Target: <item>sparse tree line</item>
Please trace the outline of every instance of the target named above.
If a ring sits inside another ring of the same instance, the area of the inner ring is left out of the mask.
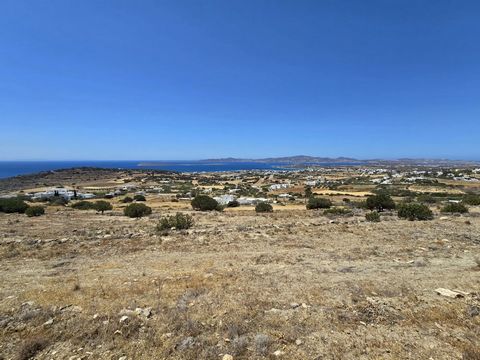
[[[392,211],[396,210],[399,218],[411,220],[433,220],[433,213],[427,204],[435,203],[428,194],[418,196],[416,201],[409,196],[402,202],[396,204],[389,193],[384,191],[379,191],[374,195],[370,196],[364,201],[352,201],[343,198],[346,207],[334,207],[332,201],[326,198],[316,197],[310,191],[306,205],[306,209],[311,210],[322,209],[325,215],[352,215],[352,208],[367,209],[371,211],[365,215],[367,221],[374,222],[380,221],[380,214],[386,210]],[[36,205],[28,205],[22,197],[0,199],[0,212],[9,213],[24,213],[31,218],[45,214],[45,207]],[[124,215],[133,218],[139,218],[150,215],[152,211],[151,207],[144,204],[146,197],[138,194],[133,197],[127,196],[120,201],[128,205],[123,210]],[[472,194],[465,194],[460,202],[450,202],[441,207],[440,213],[462,214],[468,212],[467,205],[480,206],[480,195]],[[178,230],[189,228],[193,224],[193,220],[180,213],[174,216],[162,219],[158,228],[162,231],[174,228]],[[192,209],[199,211],[221,211],[225,208],[211,197],[206,195],[197,195],[191,202]],[[114,210],[112,204],[106,200],[90,201],[75,201],[70,207],[79,210],[94,210],[102,214],[106,211]],[[255,212],[260,213],[269,213],[274,211],[271,204],[262,201],[255,206]],[[238,201],[232,201],[225,206],[230,207],[239,207]],[[52,200],[51,205],[65,205],[67,202],[58,203]]]

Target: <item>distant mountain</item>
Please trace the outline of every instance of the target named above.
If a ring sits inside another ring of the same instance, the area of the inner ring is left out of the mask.
[[[250,159],[234,158],[230,157],[226,158],[200,160],[200,162],[209,163],[237,163],[246,162],[263,163],[281,163],[294,165],[309,164],[341,164],[343,163],[351,165],[367,165],[390,166],[394,165],[407,166],[458,166],[462,165],[467,166],[476,166],[480,165],[480,162],[476,161],[442,159],[433,159],[421,158],[417,159],[411,158],[389,159],[368,159],[364,160],[347,157],[339,157],[335,158],[325,157],[319,157],[303,155],[295,155],[297,156],[264,158],[258,159]]]
[[[255,159],[248,159],[236,158],[228,157],[230,158],[209,159],[201,160],[201,162],[248,162],[271,163],[285,163],[294,164],[317,163],[339,163],[343,162],[354,163],[364,163],[365,161],[352,158],[344,157],[333,158],[325,157],[318,157],[303,155],[295,155],[297,156],[282,157],[278,157]]]

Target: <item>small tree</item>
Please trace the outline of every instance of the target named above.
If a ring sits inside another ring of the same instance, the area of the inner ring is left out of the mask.
[[[331,207],[332,203],[329,199],[312,197],[308,200],[306,207],[308,209],[327,209]]]
[[[124,215],[133,218],[138,218],[149,215],[152,213],[152,209],[144,204],[133,203],[125,207],[124,211]]]
[[[429,207],[426,205],[418,203],[405,203],[398,206],[398,217],[400,218],[407,219],[411,221],[418,220],[429,220],[433,219],[433,214]]]
[[[144,195],[138,194],[136,195],[135,195],[133,199],[136,201],[146,201],[146,199]]]
[[[311,186],[307,185],[304,190],[305,194],[305,198],[307,198],[307,199],[312,197],[313,195],[312,189]]]
[[[259,202],[255,207],[255,211],[258,213],[262,213],[273,212],[273,207],[269,204],[265,202]]]
[[[214,199],[206,195],[198,195],[191,201],[191,205],[193,209],[203,211],[209,211],[216,210],[220,209],[218,202]]]
[[[45,214],[45,210],[44,207],[36,205],[34,206],[29,207],[25,210],[25,214],[29,217],[35,217],[40,216]]]
[[[442,213],[466,213],[468,212],[468,208],[464,205],[460,203],[449,203],[445,205],[441,210]]]
[[[106,201],[100,200],[101,201],[97,201],[93,204],[93,208],[98,212],[100,212],[104,215],[104,211],[109,211],[113,209],[113,207],[110,203]]]
[[[393,200],[389,195],[385,194],[376,194],[378,195],[369,196],[366,201],[366,205],[368,209],[372,210],[376,210],[380,212],[381,212],[386,209],[395,209],[395,204]]]
[[[372,222],[380,222],[380,215],[377,211],[373,211],[371,212],[366,214],[365,217],[367,221]]]
[[[127,196],[126,197],[122,199],[122,203],[129,203],[133,202],[133,199],[131,197]]]
[[[0,212],[9,213],[24,213],[27,209],[30,206],[22,200],[18,198],[3,198],[1,199],[0,200]]]

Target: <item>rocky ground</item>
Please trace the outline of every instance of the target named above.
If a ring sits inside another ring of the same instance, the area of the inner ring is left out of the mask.
[[[169,210],[156,211],[148,218],[135,220],[124,217],[118,209],[107,215],[50,206],[45,216],[33,219],[19,214],[0,214],[0,358],[7,359],[229,359],[480,359],[480,218],[474,211],[471,215],[442,217],[426,222],[408,222],[386,214],[381,223],[366,223],[363,212],[351,217],[328,218],[315,211],[286,210],[260,216],[251,211],[192,213],[196,224],[189,230],[159,237],[154,229],[158,218]],[[438,287],[457,291],[452,297],[437,294]]]

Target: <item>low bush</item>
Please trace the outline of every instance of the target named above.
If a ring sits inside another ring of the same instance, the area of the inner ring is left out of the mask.
[[[332,204],[331,200],[323,198],[310,197],[308,201],[306,207],[308,209],[326,209],[331,208]]]
[[[1,199],[0,200],[0,212],[9,213],[24,213],[27,209],[30,206],[22,200],[18,198],[3,198]]]
[[[133,198],[132,198],[128,196],[127,196],[120,201],[123,203],[129,203],[133,202]]]
[[[100,200],[101,201],[97,201],[93,204],[93,208],[98,212],[104,213],[104,211],[108,211],[113,209],[113,207],[110,203],[106,201]]]
[[[49,204],[53,206],[64,206],[68,204],[69,202],[69,200],[63,197],[57,196],[55,196],[48,199]]]
[[[367,209],[367,206],[366,201],[353,201],[349,203],[349,206],[353,207],[351,208],[363,209]]]
[[[417,196],[417,201],[421,203],[432,204],[436,203],[438,201],[432,195],[428,194],[422,194]]]
[[[188,229],[193,226],[194,222],[193,217],[187,214],[176,213],[176,215],[166,216],[161,218],[160,221],[157,225],[157,231],[162,233],[167,232],[173,228],[176,230],[183,230]]]
[[[398,206],[398,217],[403,219],[407,219],[412,221],[415,220],[433,220],[433,214],[429,207],[426,205],[418,203],[406,203]]]
[[[25,340],[19,349],[18,360],[28,360],[34,358],[36,354],[43,350],[50,344],[45,338],[41,337],[36,337],[34,338],[29,338]]]
[[[461,203],[449,203],[445,205],[441,210],[442,213],[466,213],[468,212],[468,208],[466,206]]]
[[[87,201],[83,200],[72,204],[71,207],[78,210],[89,210],[94,209],[94,203]]]
[[[133,200],[138,201],[146,201],[146,199],[144,195],[138,194],[134,196]]]
[[[227,207],[239,207],[240,205],[240,203],[236,200],[232,200],[234,201],[230,201],[227,205]]]
[[[140,218],[144,216],[150,215],[152,213],[152,209],[144,204],[133,203],[125,207],[124,211],[124,215],[133,218]]]
[[[369,196],[366,201],[366,207],[371,210],[375,210],[381,212],[386,209],[391,210],[391,209],[395,209],[395,203],[392,198],[389,195],[381,193],[380,194]]]
[[[198,195],[191,201],[191,205],[193,209],[203,211],[207,211],[220,210],[221,208],[216,200],[206,195]]]
[[[258,213],[262,213],[273,212],[273,207],[269,204],[265,202],[259,202],[255,207],[255,211]]]
[[[31,206],[29,207],[25,210],[25,214],[29,217],[35,217],[40,216],[45,214],[45,210],[44,207],[36,205],[35,206]]]
[[[469,205],[476,206],[480,205],[480,195],[474,194],[467,194],[463,196],[462,202],[465,204]]]
[[[338,207],[334,207],[329,209],[324,210],[323,214],[326,215],[351,215],[352,213],[352,211],[348,209]]]
[[[365,217],[367,221],[372,222],[380,222],[381,218],[380,219],[380,215],[377,211],[373,211],[371,212],[366,214]]]

